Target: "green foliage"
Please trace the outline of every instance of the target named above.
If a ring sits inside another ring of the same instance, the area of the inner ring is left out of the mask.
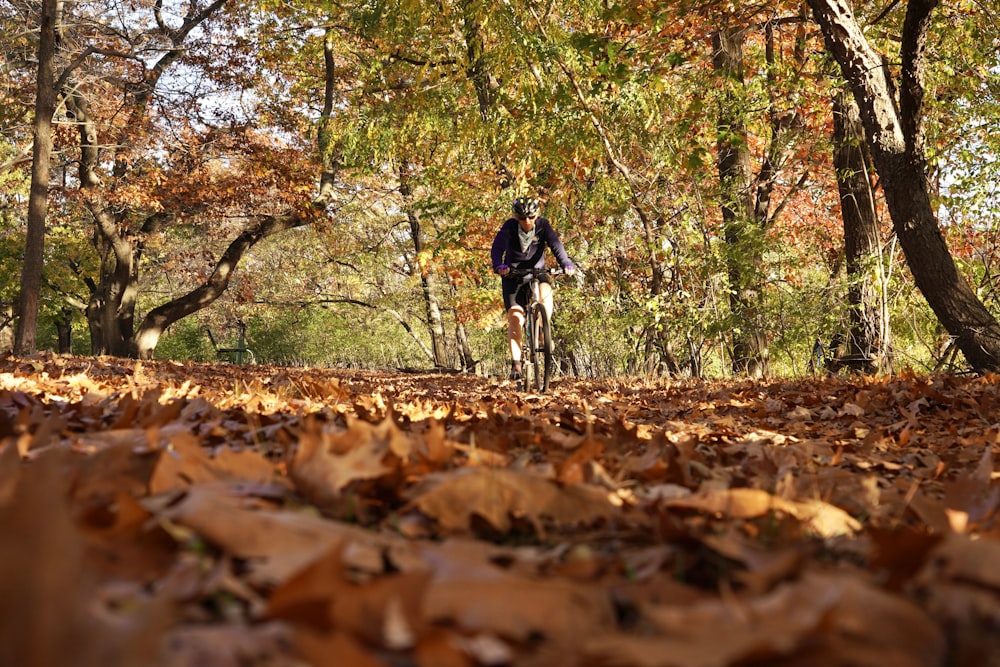
[[[360,317],[358,311],[348,308],[311,307],[303,309],[279,308],[257,308],[254,315],[246,319],[245,347],[252,351],[257,363],[288,365],[395,368],[418,367],[425,364],[416,345],[407,345],[398,323],[383,315]],[[208,324],[209,318],[187,318],[175,324],[164,334],[156,352],[157,358],[199,361],[214,361],[218,356],[205,329],[211,329],[218,348],[238,348],[239,330],[235,323]]]
[[[183,360],[205,362],[216,360],[216,353],[206,332],[207,326],[196,318],[185,318],[168,328],[161,338],[156,350],[156,357],[162,359]],[[219,332],[213,331],[214,336]]]
[[[5,215],[0,215],[0,262],[5,267],[18,267],[24,252],[24,233],[16,228],[11,219]],[[20,271],[6,270],[0,273],[0,304],[13,304],[16,300],[19,289]]]
[[[19,289],[20,263],[23,256],[27,197],[30,184],[29,170],[25,168],[13,168],[0,172],[0,265],[6,268],[0,272],[0,306],[9,306],[14,303]],[[14,158],[17,152],[15,146],[0,137],[0,165]],[[5,314],[0,311],[0,319]]]

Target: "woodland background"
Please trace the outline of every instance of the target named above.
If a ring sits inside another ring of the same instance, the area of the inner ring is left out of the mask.
[[[848,90],[807,5],[794,2],[690,2],[371,0],[352,2],[6,1],[0,2],[0,98],[0,314],[10,340],[19,296],[37,299],[37,337],[28,347],[97,354],[202,360],[216,357],[207,329],[219,347],[236,347],[242,329],[258,361],[357,367],[433,367],[497,372],[503,361],[503,323],[487,248],[516,194],[539,194],[582,274],[559,288],[555,332],[566,374],[797,375],[807,371],[818,350],[866,370],[961,368],[950,336],[912,284]],[[920,139],[932,208],[963,278],[992,313],[996,303],[998,15],[992,3],[901,2],[856,2],[856,15],[890,82],[906,82],[905,17],[909,8],[926,9]],[[44,201],[44,265],[34,289],[22,290],[35,117],[47,108],[53,120]],[[863,228],[851,228],[842,201],[864,212]],[[52,40],[39,39],[47,7]]]

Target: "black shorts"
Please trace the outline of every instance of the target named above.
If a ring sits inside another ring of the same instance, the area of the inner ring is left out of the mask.
[[[516,303],[525,310],[530,296],[530,277],[520,277],[512,278],[502,277],[502,293],[505,310],[510,310]],[[540,282],[551,284],[551,282],[548,275],[543,274],[538,277]]]

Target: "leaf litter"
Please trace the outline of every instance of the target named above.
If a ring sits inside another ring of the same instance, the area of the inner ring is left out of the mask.
[[[506,382],[472,376],[153,362],[43,355],[0,359],[0,664],[30,667],[53,665],[390,666],[561,665],[641,667],[760,665],[996,665],[1000,651],[1000,475],[993,460],[1000,433],[997,378],[903,375],[881,378],[635,383],[607,380],[559,380],[547,396],[518,393]]]

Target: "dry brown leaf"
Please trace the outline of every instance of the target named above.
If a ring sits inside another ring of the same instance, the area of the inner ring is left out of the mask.
[[[749,540],[732,529],[722,534],[710,534],[698,538],[705,544],[717,552],[734,561],[743,563],[747,570],[733,574],[735,578],[752,592],[761,593],[768,591],[777,583],[790,578],[801,571],[809,554],[807,549],[797,545],[789,547],[764,549],[759,543]]]
[[[299,436],[298,445],[289,467],[289,474],[297,489],[312,502],[323,509],[341,505],[341,492],[354,481],[375,479],[387,475],[397,469],[401,460],[410,454],[412,446],[410,440],[394,423],[391,418],[387,418],[377,425],[358,420],[350,420],[346,431],[333,432],[315,421],[308,422]]]
[[[294,643],[298,654],[311,667],[386,667],[386,663],[373,656],[370,648],[365,646],[346,632],[334,632],[326,634],[318,634],[307,629],[298,629],[295,634]]]
[[[120,493],[102,500],[92,499],[88,504],[78,504],[76,522],[88,545],[88,563],[95,571],[111,576],[125,577],[132,580],[145,581],[155,580],[169,570],[177,555],[177,543],[164,529],[150,520],[152,515],[137,500],[127,493]]]
[[[323,519],[313,514],[300,511],[269,509],[242,494],[234,486],[219,483],[198,485],[187,491],[180,500],[160,512],[160,519],[185,527],[225,552],[247,561],[248,576],[253,583],[262,587],[271,586],[284,580],[329,549],[350,540],[390,545],[396,541],[386,536],[375,535],[356,526]]]
[[[690,509],[737,519],[749,519],[762,517],[774,512],[782,512],[802,521],[809,530],[822,537],[835,537],[854,533],[861,529],[861,524],[842,509],[818,500],[792,501],[777,497],[759,489],[737,488],[669,499],[663,502],[664,507],[680,509]]]
[[[158,665],[162,667],[191,667],[195,665],[204,665],[214,667],[243,667],[250,665],[265,667],[297,667],[301,664],[295,656],[292,645],[294,635],[290,628],[278,623],[254,624],[228,623],[210,626],[194,625],[180,626],[171,630],[165,637],[163,655]]]
[[[961,535],[950,535],[929,553],[925,569],[920,576],[924,586],[937,579],[944,579],[969,583],[996,591],[1000,591],[1000,542],[993,540],[975,540]]]
[[[104,606],[98,593],[101,585],[94,571],[86,569],[85,544],[70,516],[64,470],[73,457],[63,452],[51,452],[17,470],[16,489],[0,510],[0,664],[22,667],[48,667],[52,665],[72,664],[79,667],[102,667],[109,664],[154,664],[160,655],[159,638],[170,621],[165,607],[149,600],[140,605],[119,611]]]
[[[472,667],[476,664],[473,660],[474,648],[469,645],[470,641],[452,631],[434,629],[418,643],[414,651],[415,660],[418,667]],[[502,664],[510,661],[511,653],[509,649],[505,655],[500,656],[501,660],[497,661],[486,659],[479,660],[479,665]]]
[[[811,655],[818,645],[827,662],[814,664],[927,667],[941,665],[945,654],[944,635],[916,605],[902,597],[890,595],[847,575],[809,574],[800,582],[781,585],[771,593],[747,599],[725,596],[680,606],[648,605],[642,612],[660,635],[638,637],[614,634],[587,640],[584,650],[594,664],[645,667],[720,667],[745,663],[762,664],[794,662],[797,653]],[[855,661],[864,654],[864,661]]]
[[[1000,485],[993,484],[992,444],[987,442],[979,462],[975,469],[961,474],[953,481],[945,484],[945,512],[952,530],[956,532],[962,533],[989,520],[995,515],[1000,504]]]
[[[524,518],[532,524],[539,533],[544,534],[546,518],[563,527],[590,523],[613,516],[616,511],[605,490],[583,485],[562,485],[550,479],[526,471],[483,468],[465,468],[457,471],[430,476],[413,492],[410,505],[435,520],[444,532],[464,532],[470,530],[472,518],[476,516],[486,520],[492,528],[502,533],[511,530],[511,517]]]
[[[588,633],[613,628],[614,613],[610,601],[598,588],[570,581],[533,579],[497,572],[490,578],[452,576],[432,579],[424,600],[423,612],[429,622],[448,625],[468,634],[488,633],[521,643],[529,641],[533,636],[544,636],[549,641],[568,649],[576,645],[579,639]],[[572,663],[567,654],[566,663]]]
[[[314,640],[335,641],[334,637],[345,633],[372,646],[380,646],[387,650],[399,651],[412,649],[429,630],[421,610],[423,594],[430,575],[428,571],[393,575],[371,579],[364,578],[357,581],[346,567],[339,550],[332,550],[315,560],[275,589],[268,600],[267,616],[294,624]]]
[[[201,483],[210,483],[218,481],[243,481],[251,483],[264,483],[277,480],[277,472],[274,465],[263,457],[259,452],[243,449],[236,451],[228,447],[219,447],[213,456],[193,434],[173,429],[167,430],[151,429],[148,433],[148,440],[159,445],[163,450],[150,483],[149,493],[156,494]]]

